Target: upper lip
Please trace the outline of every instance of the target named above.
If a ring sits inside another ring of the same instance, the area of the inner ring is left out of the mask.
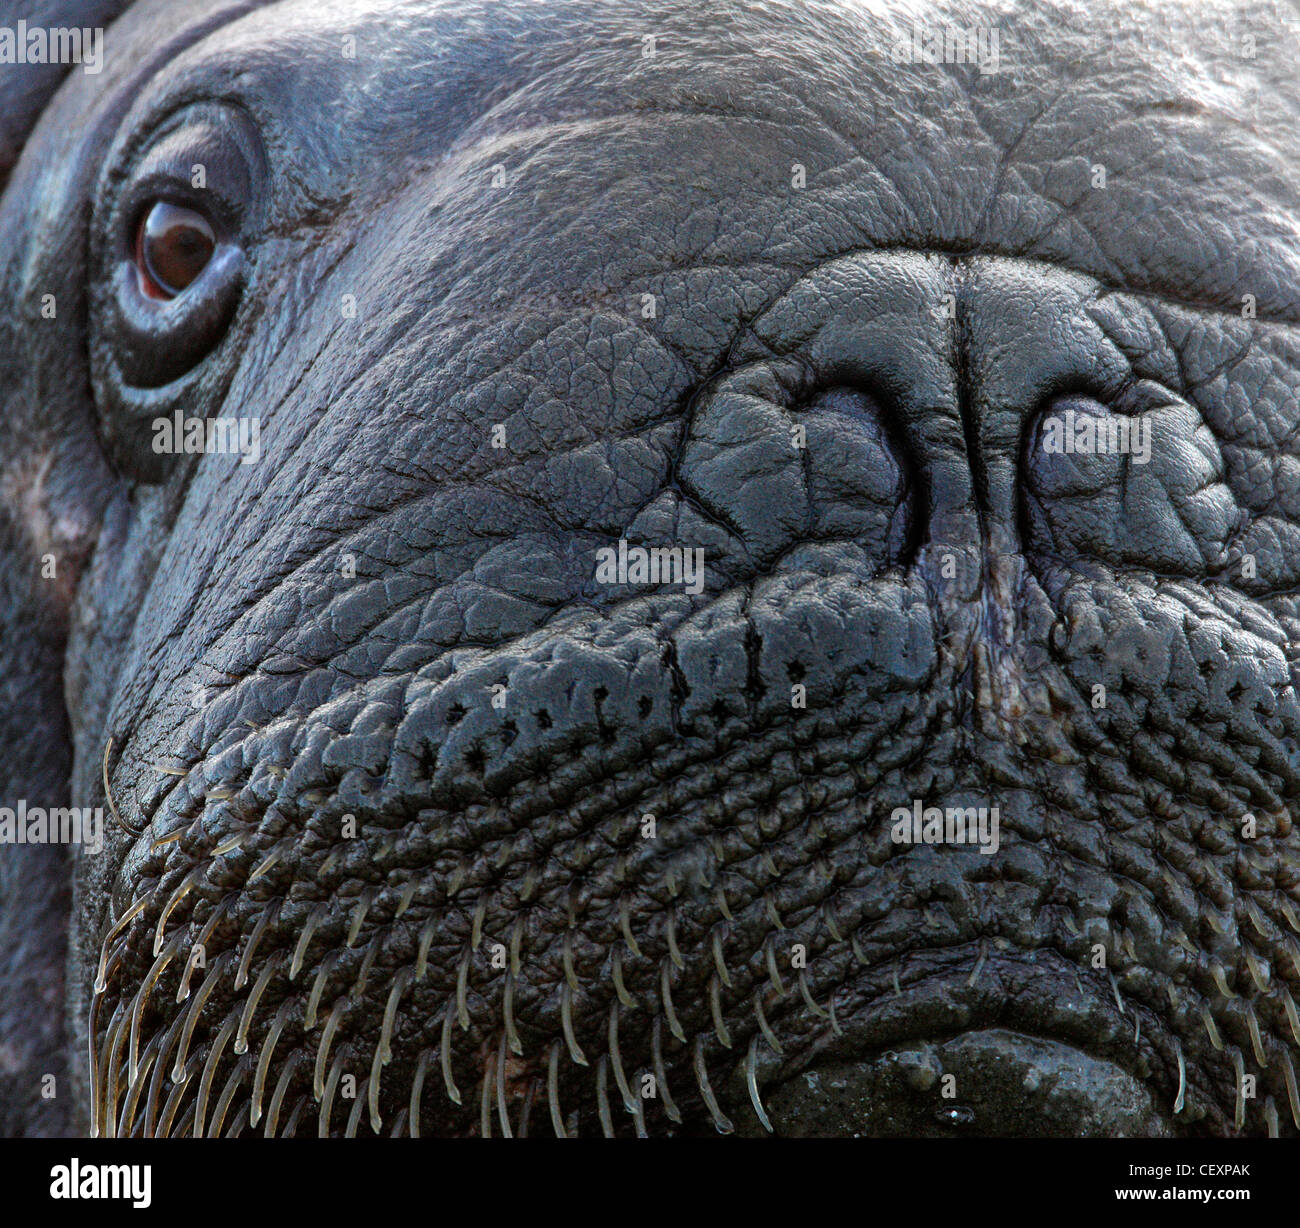
[[[1206,1111],[1206,1128],[1231,1133],[1234,1112],[1228,1054],[1210,1052],[1194,1015],[1161,1013],[1162,989],[1180,989],[1195,972],[1182,961],[1160,961],[1170,934],[1153,876],[1153,921],[1140,936],[1141,954],[1107,941],[1115,972],[1138,965],[1150,992],[1141,1001],[1083,960],[1096,935],[1122,937],[1107,928],[1124,887],[1070,842],[1056,842],[1049,880],[1068,911],[981,919],[957,850],[942,866],[908,855],[891,858],[877,819],[896,801],[877,790],[873,748],[892,731],[871,701],[875,680],[850,690],[821,719],[838,718],[839,755],[871,763],[856,774],[829,772],[779,813],[765,811],[772,793],[809,782],[792,725],[765,718],[785,697],[752,700],[748,737],[743,717],[729,714],[725,738],[707,715],[708,692],[690,700],[695,737],[681,740],[669,698],[672,670],[658,668],[644,639],[627,644],[627,659],[611,663],[582,622],[560,634],[554,629],[407,679],[373,678],[309,716],[289,715],[251,732],[233,730],[148,809],[156,829],[139,841],[125,872],[156,884],[160,901],[234,832],[247,835],[246,847],[230,852],[215,892],[254,884],[240,908],[244,933],[269,896],[292,889],[295,907],[344,908],[322,864],[338,844],[337,817],[350,809],[379,837],[366,872],[386,895],[366,920],[393,917],[393,897],[413,883],[416,911],[457,938],[479,900],[500,903],[485,933],[506,932],[527,867],[540,867],[538,903],[560,915],[574,850],[618,862],[647,905],[641,937],[656,958],[662,953],[667,871],[716,871],[711,838],[731,840],[732,867],[744,871],[744,899],[730,898],[754,923],[732,948],[737,987],[723,996],[741,1082],[736,1103],[747,1102],[744,1067],[754,1024],[744,995],[765,992],[765,976],[755,973],[757,924],[816,948],[808,985],[788,983],[767,1014],[783,1053],[756,1049],[758,1086],[772,1085],[822,1061],[860,1057],[904,1041],[998,1025],[1061,1040],[1156,1084],[1161,1104],[1171,1109],[1186,1078],[1185,1100]],[[664,763],[670,763],[678,822],[656,846],[623,839],[651,796],[660,796]],[[914,897],[937,885],[963,897],[943,946],[910,929]],[[909,665],[919,697],[909,729],[928,736],[927,715],[946,701],[942,688],[925,688],[942,663],[921,629]],[[554,982],[534,976],[516,985],[515,1009],[533,1009],[535,1031],[555,1030]],[[593,947],[622,941],[610,893],[586,882],[581,906],[591,908]],[[512,741],[483,697],[505,669],[513,670],[509,717],[529,734]],[[681,929],[714,921],[714,882],[683,882],[688,909]],[[679,1010],[707,1033],[711,1003],[685,999],[705,985],[709,968],[676,991]],[[816,858],[831,858],[845,893],[829,924],[818,917],[834,894],[815,873]],[[466,751],[491,742],[493,779],[463,771]],[[761,624],[764,632],[798,631],[792,601]],[[593,724],[613,737],[599,754],[573,736]],[[653,699],[654,717],[635,721],[618,704],[634,706],[642,687]],[[168,830],[192,833],[151,861],[148,844]],[[859,929],[875,945],[874,962],[857,962],[849,937]],[[735,820],[725,831],[706,819],[723,791]],[[724,626],[715,651],[746,655],[738,633]],[[547,701],[557,719],[544,727],[523,724]],[[294,855],[257,874],[279,842]],[[601,680],[619,673],[637,686],[618,694]],[[1062,916],[1094,926],[1087,939],[1059,924]],[[708,664],[692,658],[676,668],[707,678]],[[1022,756],[1024,793],[1034,787],[1032,756]],[[1075,891],[1067,872],[1078,864],[1092,876]],[[834,664],[849,677],[858,657],[846,650]],[[655,991],[642,968],[638,989],[646,1005]],[[648,1019],[643,1012],[629,1017],[625,1040]],[[607,1007],[604,990],[595,991],[591,1011]],[[759,866],[774,847],[783,866]],[[198,892],[167,923],[174,930]],[[466,868],[451,890],[453,861]],[[998,935],[1021,931],[1020,946]],[[548,979],[560,961],[552,945]],[[706,931],[700,959],[711,961]]]

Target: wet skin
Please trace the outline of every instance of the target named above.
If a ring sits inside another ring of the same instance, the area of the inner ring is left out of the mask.
[[[12,846],[0,859],[1,1120],[8,1131],[130,1133],[421,1133],[1295,1134],[1300,980],[1300,709],[1293,666],[1300,637],[1300,179],[1296,20],[1279,6],[1068,12],[1046,5],[931,7],[927,26],[998,29],[998,67],[895,62],[914,17],[838,4],[553,3],[323,6],[135,3],[107,30],[104,72],[24,76],[3,137],[15,160],[0,206],[0,455],[0,801],[117,807],[103,852]],[[597,553],[619,543],[704,550],[704,589],[602,580]],[[915,805],[998,809],[999,847],[897,842],[892,814]],[[156,453],[155,419],[257,418],[260,455]],[[1150,458],[1050,451],[1049,421],[1065,414],[1142,423]],[[49,1070],[70,1090],[51,1102],[35,1089]]]

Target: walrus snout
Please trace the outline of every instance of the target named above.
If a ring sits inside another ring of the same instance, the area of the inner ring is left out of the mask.
[[[104,847],[0,849],[0,1134],[40,1127],[118,1136],[713,1136],[717,1134],[1295,1134],[1300,1125],[1300,269],[1300,173],[1294,32],[1281,0],[1204,4],[798,0],[706,6],[687,0],[189,0],[72,0],[55,7],[112,13],[102,73],[0,72],[0,389],[0,846],[20,814],[102,810]]]

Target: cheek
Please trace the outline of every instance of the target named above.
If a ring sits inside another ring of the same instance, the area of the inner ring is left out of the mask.
[[[75,505],[60,506],[48,483],[56,458],[55,451],[48,449],[29,452],[0,474],[0,503],[16,512],[19,526],[38,565],[42,592],[59,610],[66,611],[71,603],[88,556],[94,545],[99,526],[86,509]]]

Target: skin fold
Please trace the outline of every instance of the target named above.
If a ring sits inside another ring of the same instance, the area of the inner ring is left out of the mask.
[[[0,1128],[5,1134],[472,1134],[1295,1135],[1300,1129],[1300,865],[1293,819],[1300,801],[1300,288],[1297,18],[1281,5],[693,3],[689,0],[379,3],[144,1],[0,12],[0,23],[105,26],[103,68],[0,68],[0,619],[0,806],[104,807],[104,844],[0,846]],[[160,199],[201,213],[217,246],[191,286],[161,299],[140,278],[139,225]],[[897,810],[997,809],[997,848],[899,840]],[[157,421],[257,421],[256,452],[157,452]],[[1064,413],[1133,427],[1148,456],[1061,452],[1045,440]],[[609,574],[620,545],[704,552],[699,584]],[[908,54],[933,29],[997,31],[996,68]]]

